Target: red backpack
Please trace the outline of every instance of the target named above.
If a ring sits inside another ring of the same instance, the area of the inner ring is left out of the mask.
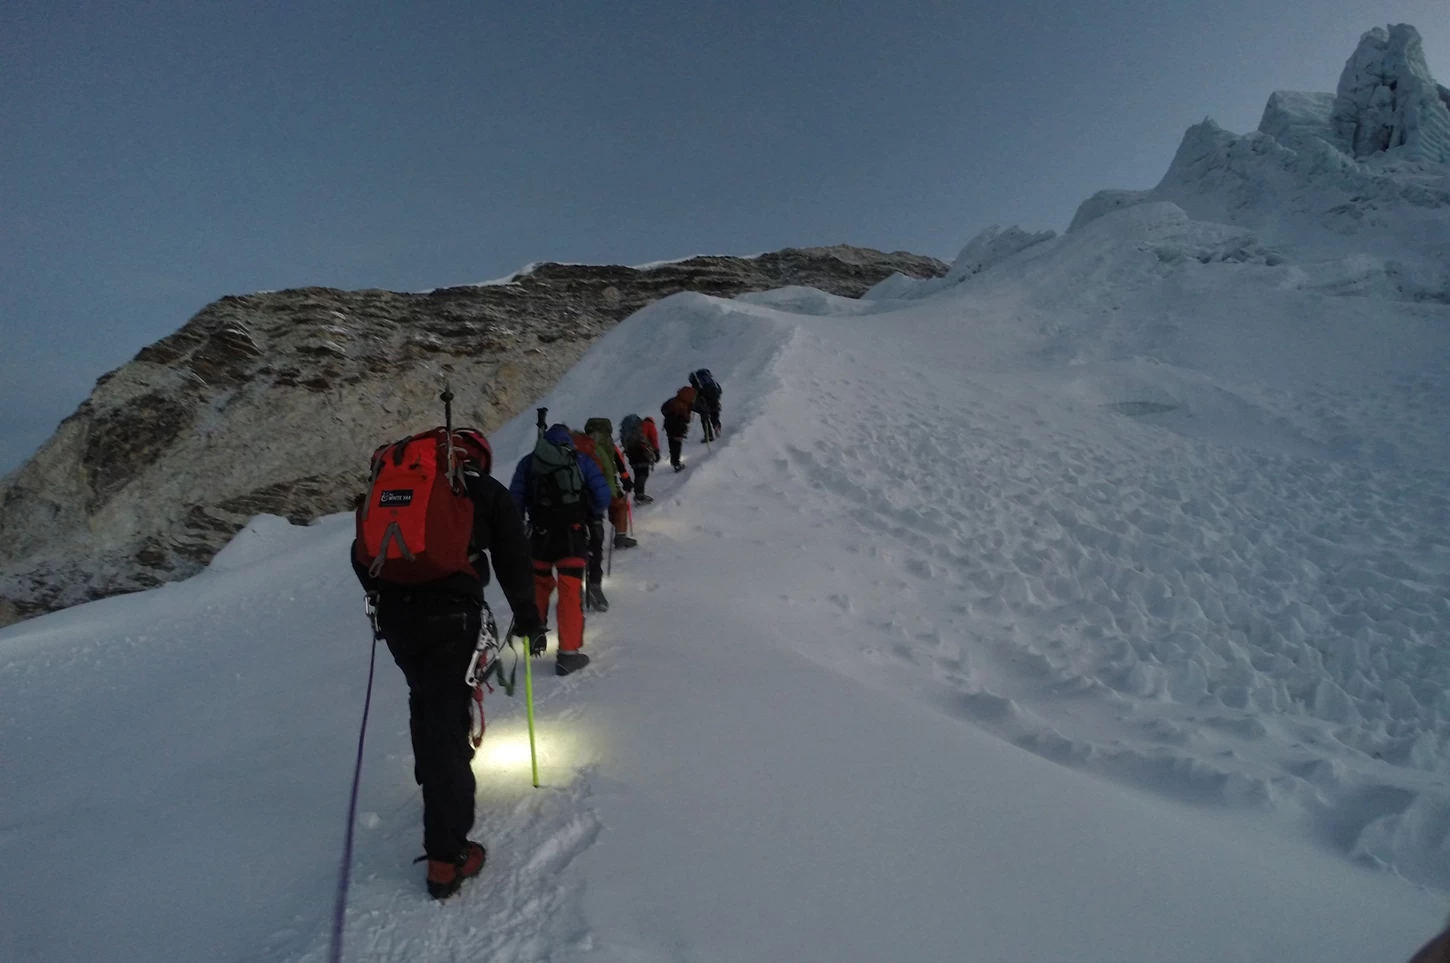
[[[580,432],[572,432],[571,439],[576,451],[587,456],[592,459],[603,473],[604,467],[597,443],[590,435]]]
[[[465,486],[462,471],[465,462],[471,462],[487,475],[491,469],[491,450],[481,432],[466,428],[453,430],[453,472],[450,476],[448,430],[441,427],[380,447],[372,455],[370,487],[356,514],[355,554],[372,576],[388,582],[411,585],[429,582],[460,572],[478,575],[470,561],[474,506]]]
[[[692,415],[692,410],[686,402],[677,396],[663,403],[660,410],[667,422],[689,422]]]

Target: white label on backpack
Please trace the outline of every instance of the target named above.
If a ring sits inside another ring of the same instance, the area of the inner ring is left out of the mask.
[[[380,493],[379,507],[397,507],[410,505],[413,498],[414,491],[410,489],[405,490],[385,490]]]

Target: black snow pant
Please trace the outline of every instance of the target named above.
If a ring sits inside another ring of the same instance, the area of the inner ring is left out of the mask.
[[[467,598],[430,596],[422,592],[402,591],[385,593],[379,604],[379,625],[393,658],[404,674],[409,687],[410,733],[415,760],[414,775],[422,790],[424,813],[424,848],[427,858],[453,862],[463,853],[474,819],[475,780],[471,766],[473,751],[470,739],[472,691],[464,679],[482,625],[481,606]]]
[[[650,462],[637,462],[631,461],[630,466],[634,487],[633,492],[636,498],[646,494],[645,486],[651,471],[652,466]]]
[[[673,467],[679,467],[682,463],[682,447],[684,438],[671,435],[668,439],[671,463]]]
[[[603,519],[591,519],[588,524],[589,538],[589,547],[587,561],[587,586],[601,586],[604,575],[605,533]]]

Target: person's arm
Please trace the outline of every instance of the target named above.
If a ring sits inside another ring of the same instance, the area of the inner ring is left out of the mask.
[[[379,589],[379,582],[369,574],[368,567],[363,565],[357,557],[357,543],[355,538],[349,545],[350,560],[355,574],[367,594],[375,594]]]
[[[487,550],[496,579],[510,606],[515,624],[515,635],[531,636],[542,624],[535,602],[531,554],[522,519],[511,493],[493,478],[468,472],[466,476],[470,494],[475,504],[475,544]]]
[[[625,493],[633,492],[633,481],[629,473],[627,462],[623,454],[617,446],[612,446],[613,453],[619,474],[621,487]]]
[[[517,465],[508,490],[517,512],[521,516],[526,513],[528,507],[527,503],[530,456],[525,456]]]

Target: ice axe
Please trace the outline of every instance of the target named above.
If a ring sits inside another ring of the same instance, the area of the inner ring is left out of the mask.
[[[445,407],[445,442],[447,450],[447,470],[450,484],[455,494],[461,493],[462,487],[461,466],[456,458],[454,435],[452,425],[451,404],[454,398],[450,384],[445,381],[444,390],[439,396]]]

